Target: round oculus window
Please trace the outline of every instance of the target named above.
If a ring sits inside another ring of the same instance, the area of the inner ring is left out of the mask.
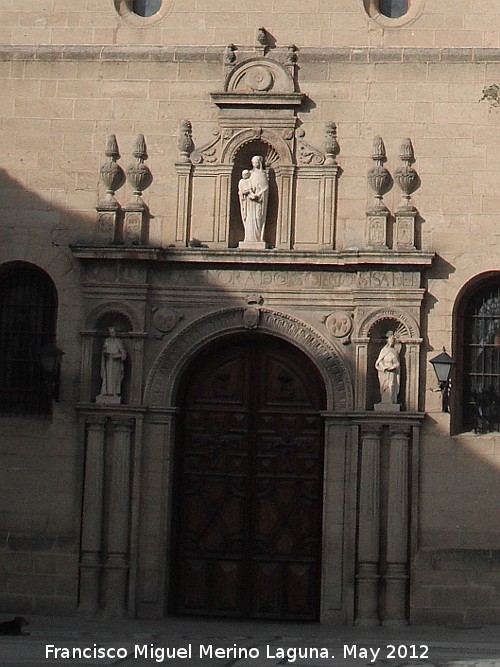
[[[379,0],[379,10],[381,14],[389,18],[399,18],[403,16],[408,12],[409,6],[409,0]]]
[[[137,15],[143,17],[149,17],[153,16],[159,12],[161,8],[162,4],[162,0],[133,0],[132,7],[132,11]]]
[[[408,25],[417,19],[422,13],[424,9],[425,0],[363,0],[364,8],[369,18],[382,27],[389,29],[398,29]]]

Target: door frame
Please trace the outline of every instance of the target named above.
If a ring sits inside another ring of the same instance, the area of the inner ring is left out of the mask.
[[[324,422],[324,454],[322,556],[320,620],[343,624],[354,622],[354,592],[357,474],[357,449],[354,445],[356,438],[350,414],[353,408],[353,383],[345,358],[340,350],[308,324],[288,314],[262,308],[259,311],[258,332],[285,340],[306,354],[323,377],[327,398],[327,409],[322,415]],[[194,358],[206,345],[230,334],[249,333],[245,321],[246,308],[231,308],[206,315],[190,325],[167,343],[153,365],[146,384],[145,402],[148,407],[145,423],[145,439],[154,444],[149,465],[149,475],[156,480],[150,502],[143,501],[144,521],[139,540],[142,544],[153,544],[160,525],[164,539],[160,541],[161,547],[144,554],[138,570],[145,573],[140,585],[149,595],[138,595],[138,614],[162,615],[168,607],[166,603],[170,598],[170,585],[172,529],[173,456],[178,415],[179,387],[185,372]]]

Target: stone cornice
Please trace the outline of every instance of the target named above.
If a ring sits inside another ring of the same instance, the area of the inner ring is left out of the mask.
[[[83,260],[112,260],[153,261],[178,264],[243,265],[260,265],[275,266],[282,265],[332,267],[358,266],[362,265],[385,266],[430,267],[435,256],[433,252],[413,251],[394,251],[346,250],[318,252],[273,250],[258,251],[230,249],[224,250],[171,248],[165,249],[145,246],[141,247],[109,246],[71,246],[72,251],[77,258]]]
[[[122,61],[169,62],[204,62],[221,64],[225,46],[197,46],[179,47],[175,46],[79,45],[0,45],[0,61],[101,61],[118,62]],[[465,47],[461,48],[397,47],[380,48],[376,47],[332,47],[328,48],[304,47],[297,50],[300,63],[328,62],[383,63],[479,63],[500,61],[500,48]],[[236,51],[240,59],[256,54],[253,50],[243,47]],[[280,47],[273,50],[270,55],[275,58],[285,57],[286,49]]]

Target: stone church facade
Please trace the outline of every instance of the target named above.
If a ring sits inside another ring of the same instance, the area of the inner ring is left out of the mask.
[[[194,0],[27,0],[15,3],[0,0],[0,74],[4,91],[0,101],[0,456],[0,611],[160,618],[168,614],[325,621],[349,624],[498,623],[500,619],[500,249],[497,219],[500,209],[500,12],[490,2],[472,10],[464,0],[358,0],[348,3],[332,0],[253,2],[249,10],[230,0],[212,0],[208,9]],[[254,156],[261,156],[269,188],[262,241],[248,243],[238,190],[243,170],[251,170]],[[453,360],[448,412],[430,362],[445,348]],[[375,366],[387,348],[399,364],[390,398]],[[106,377],[107,347],[118,352]]]

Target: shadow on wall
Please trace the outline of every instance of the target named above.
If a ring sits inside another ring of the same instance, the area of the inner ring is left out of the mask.
[[[0,596],[0,609],[5,612],[20,613],[72,613],[76,606],[83,457],[78,437],[78,425],[75,407],[79,394],[80,370],[80,332],[83,320],[83,305],[79,267],[70,250],[69,243],[75,239],[84,241],[90,238],[89,216],[69,212],[49,199],[61,197],[62,189],[47,189],[47,199],[31,191],[0,168],[0,270],[10,266],[31,266],[40,268],[54,283],[57,294],[57,325],[55,342],[64,353],[62,362],[59,401],[53,401],[48,415],[0,414],[0,453],[2,464],[0,468],[0,569],[2,581]],[[31,308],[29,317],[38,318],[36,309]]]
[[[0,568],[3,584],[0,594],[0,609],[5,612],[71,613],[75,611],[78,592],[78,570],[83,468],[83,456],[75,411],[79,393],[80,369],[80,331],[84,325],[84,310],[79,266],[68,245],[89,243],[94,233],[95,212],[74,213],[54,204],[25,188],[4,171],[0,169],[0,266],[7,262],[22,260],[37,265],[50,275],[58,292],[58,345],[64,352],[60,401],[53,406],[52,419],[0,416],[0,424],[3,436],[0,440]],[[500,569],[500,539],[497,528],[500,523],[500,435],[449,438],[447,415],[431,414],[424,425],[420,467],[420,504],[417,555],[413,562],[412,597],[412,617],[415,622],[451,620],[457,623],[498,621],[498,580]],[[166,343],[193,320],[183,319],[172,332],[154,329],[152,312],[146,309],[143,326],[148,333],[143,380]],[[245,301],[239,296],[231,297],[224,286],[208,282],[205,288],[225,295],[224,307],[245,307]],[[439,258],[430,275],[434,279],[447,280],[455,268]],[[434,297],[428,295],[423,314],[425,332]],[[423,388],[428,370],[425,363],[421,374]],[[95,393],[99,380],[94,369],[93,384]],[[109,323],[104,316],[100,323],[104,330]],[[196,285],[185,293],[195,294]],[[97,354],[92,364],[98,365]],[[252,293],[259,289],[252,284]]]

